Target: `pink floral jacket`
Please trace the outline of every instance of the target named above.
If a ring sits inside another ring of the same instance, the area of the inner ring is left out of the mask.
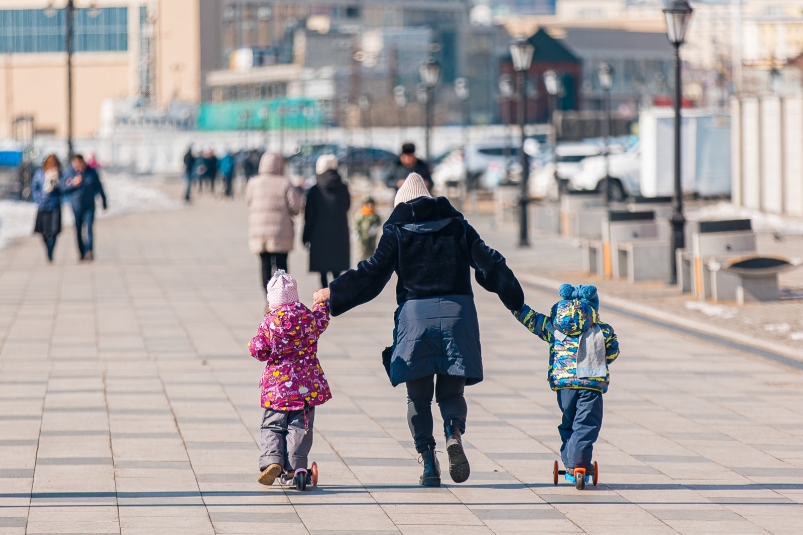
[[[283,305],[268,313],[259,327],[257,335],[249,342],[249,353],[259,361],[267,362],[261,382],[261,403],[263,407],[281,411],[304,410],[305,405],[312,406],[321,405],[331,398],[331,391],[317,357],[317,340],[329,325],[329,304],[325,303],[314,305],[312,312],[300,302]]]

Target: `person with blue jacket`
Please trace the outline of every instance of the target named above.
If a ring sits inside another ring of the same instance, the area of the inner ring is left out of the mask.
[[[51,154],[46,157],[41,168],[37,170],[33,177],[31,189],[33,199],[38,208],[34,232],[42,235],[46,246],[48,261],[52,262],[54,249],[57,237],[61,230],[61,165],[55,154]]]
[[[68,195],[75,217],[75,226],[80,259],[88,261],[93,260],[93,226],[95,214],[95,200],[98,194],[101,198],[104,211],[108,208],[106,196],[98,174],[96,170],[87,166],[82,154],[75,154],[72,158],[71,167],[65,175],[63,185],[63,193]]]
[[[562,440],[561,457],[565,467],[568,480],[574,482],[574,472],[576,468],[585,469],[588,476],[593,476],[592,452],[601,428],[603,415],[603,395],[608,389],[610,378],[608,366],[619,356],[619,346],[617,337],[612,327],[599,319],[599,299],[596,286],[563,284],[559,289],[561,299],[552,308],[549,315],[538,313],[525,304],[513,314],[529,331],[550,344],[548,380],[553,391],[557,392],[557,400],[562,413],[562,421],[558,428]]]

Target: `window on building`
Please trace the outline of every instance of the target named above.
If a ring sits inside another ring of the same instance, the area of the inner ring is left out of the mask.
[[[360,18],[361,12],[360,7],[356,6],[348,6],[350,7],[346,7],[345,12],[346,18],[351,19],[355,19]]]
[[[25,10],[0,10],[0,53],[27,53],[64,52],[66,48],[65,38],[66,26],[66,9],[56,10],[52,16],[48,16],[45,9],[27,9]],[[74,52],[99,52],[124,51],[128,50],[127,8],[76,9],[75,16]]]

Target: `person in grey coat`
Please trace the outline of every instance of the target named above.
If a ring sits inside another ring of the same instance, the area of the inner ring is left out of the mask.
[[[398,278],[396,289],[398,307],[395,314],[394,344],[383,353],[383,363],[393,385],[406,384],[408,399],[408,423],[425,468],[419,483],[426,486],[440,486],[440,470],[435,452],[431,403],[434,395],[443,417],[450,476],[457,484],[468,480],[470,467],[460,439],[466,430],[467,409],[463,387],[483,381],[479,328],[471,283],[471,269],[479,286],[498,295],[507,310],[519,310],[524,304],[523,289],[501,254],[487,246],[476,231],[445,197],[431,198],[422,177],[412,173],[397,193],[394,210],[383,228],[383,233],[374,256],[342,275],[314,296],[315,302],[329,301],[332,315],[337,316],[377,297],[395,272]]]

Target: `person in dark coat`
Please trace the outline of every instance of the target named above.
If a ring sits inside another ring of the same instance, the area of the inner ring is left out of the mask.
[[[416,173],[422,177],[426,185],[428,192],[432,192],[433,182],[428,164],[416,156],[416,146],[409,142],[402,145],[402,152],[399,158],[392,164],[388,170],[385,181],[387,186],[398,191],[410,173]]]
[[[97,171],[87,166],[82,154],[75,154],[71,161],[71,167],[65,175],[62,192],[69,195],[75,218],[75,227],[80,260],[92,261],[94,259],[93,252],[93,227],[95,215],[95,203],[97,195],[101,197],[103,210],[108,208],[106,196]]]
[[[218,173],[218,159],[213,150],[209,148],[205,156],[207,168],[207,172],[206,179],[208,180],[210,188],[210,192],[214,194],[215,190],[215,186],[216,180]]]
[[[52,263],[55,244],[61,229],[61,165],[55,154],[50,154],[45,159],[42,167],[33,176],[31,187],[32,198],[37,205],[37,213],[34,232],[42,235],[46,247],[48,261]]]
[[[303,243],[308,246],[310,253],[309,272],[320,272],[322,289],[328,286],[328,272],[335,279],[350,267],[350,235],[348,223],[348,212],[350,208],[351,198],[347,185],[343,182],[337,170],[337,158],[333,155],[322,155],[316,163],[317,183],[308,191],[305,212],[305,222],[302,239]]]
[[[486,290],[496,293],[507,310],[518,311],[524,305],[524,294],[519,282],[500,253],[487,246],[476,231],[445,197],[432,198],[427,191],[425,183],[419,175],[411,174],[397,193],[394,210],[383,227],[383,233],[373,257],[359,263],[357,269],[346,272],[313,297],[316,302],[329,300],[332,316],[338,316],[377,297],[395,272],[397,276],[396,295],[398,307],[395,313],[394,344],[383,353],[383,363],[393,386],[406,382],[408,398],[408,422],[417,450],[422,456],[424,471],[419,482],[426,486],[440,486],[440,470],[436,455],[431,404],[434,395],[443,417],[450,474],[454,481],[460,483],[468,479],[471,470],[460,439],[466,430],[467,409],[463,387],[483,381],[483,374],[478,320],[472,291],[471,272],[473,267],[476,282]]]
[[[191,187],[193,179],[193,174],[196,158],[192,150],[192,146],[189,146],[183,158],[183,162],[185,170],[185,179],[187,183],[187,186],[185,194],[185,202],[190,202],[191,198]]]

